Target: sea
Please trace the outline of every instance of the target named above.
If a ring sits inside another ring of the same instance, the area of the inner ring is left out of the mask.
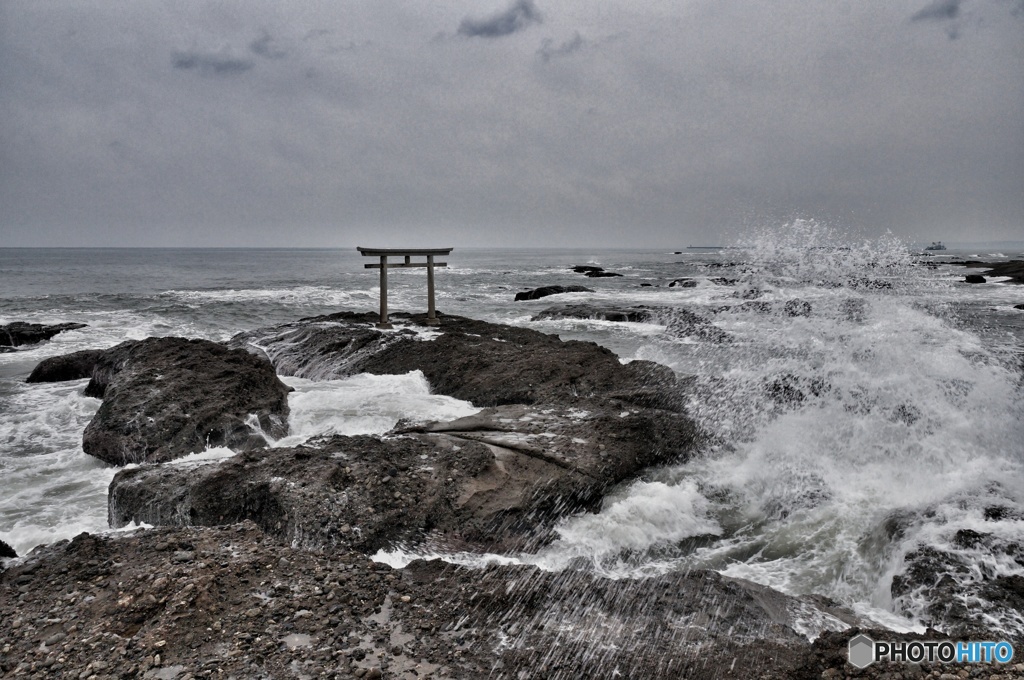
[[[936,253],[890,234],[871,238],[848,236],[806,219],[756,230],[735,242],[682,244],[674,249],[475,249],[455,247],[436,277],[438,310],[602,344],[627,362],[644,358],[667,365],[690,380],[689,412],[709,435],[708,444],[683,462],[650,470],[612,490],[599,512],[566,518],[558,527],[558,539],[534,555],[431,555],[459,563],[519,562],[557,571],[585,561],[610,578],[629,578],[703,567],[798,595],[821,594],[842,603],[881,625],[900,630],[920,629],[926,621],[927,594],[892,601],[891,579],[907,570],[907,554],[924,545],[955,553],[972,565],[961,581],[1024,573],[1018,562],[965,547],[953,539],[962,528],[993,533],[1006,544],[1024,541],[1024,314],[1024,287],[993,279],[983,284],[964,284],[966,270],[951,261],[1024,259],[1024,242],[950,244]],[[86,323],[47,342],[0,354],[0,537],[24,556],[36,546],[107,529],[106,488],[117,470],[83,453],[82,434],[101,401],[82,395],[86,381],[26,385],[28,373],[43,358],[157,335],[226,340],[245,330],[343,310],[377,310],[379,275],[354,249],[0,249],[0,322]],[[400,419],[451,419],[476,412],[475,405],[433,393],[421,372],[395,376],[360,375],[339,381],[290,379],[291,434],[273,446],[296,445],[318,434],[384,433]],[[661,324],[581,319],[533,320],[541,310],[563,303],[681,309],[701,315],[729,335],[729,343],[673,335]],[[424,269],[392,270],[389,279],[390,309],[417,312],[427,309]],[[520,290],[556,285],[586,285],[594,291],[516,302]],[[398,565],[423,554],[403,545],[376,557]],[[570,270],[575,265],[597,265],[622,277],[587,278]],[[214,461],[234,453],[215,448],[192,457]],[[995,522],[983,515],[993,505],[1012,509]],[[1007,633],[1021,634],[1021,621],[1002,621]],[[901,518],[902,531],[891,532],[893,518]]]

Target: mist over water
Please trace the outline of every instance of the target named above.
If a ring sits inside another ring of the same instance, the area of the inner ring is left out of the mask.
[[[650,358],[696,378],[688,408],[712,439],[709,447],[684,463],[655,470],[612,491],[600,512],[567,519],[558,528],[559,539],[536,555],[444,556],[456,562],[517,561],[554,569],[588,567],[617,578],[708,567],[797,594],[816,593],[832,597],[893,626],[912,626],[926,619],[924,593],[891,599],[891,579],[906,570],[906,554],[925,544],[957,553],[974,566],[956,580],[1021,573],[1017,562],[1000,553],[964,547],[953,539],[963,528],[992,533],[997,544],[1024,542],[1024,431],[1020,361],[1024,328],[1007,302],[1019,288],[958,285],[963,270],[925,269],[899,239],[854,240],[806,220],[752,234],[739,248],[717,252],[455,251],[438,277],[439,310],[603,343],[626,360]],[[106,528],[106,487],[115,471],[81,452],[81,434],[100,402],[81,396],[84,382],[26,386],[23,378],[44,357],[160,334],[224,340],[240,331],[345,309],[368,310],[377,306],[376,273],[362,271],[359,255],[345,251],[123,251],[115,258],[106,251],[0,251],[2,270],[23,272],[0,303],[0,321],[83,322],[90,327],[58,335],[51,342],[0,355],[0,537],[23,553],[35,545]],[[318,435],[387,432],[400,418],[448,420],[475,412],[473,405],[431,394],[422,374],[355,377],[339,381],[286,380],[291,386],[292,434],[274,445],[293,445]],[[541,309],[562,302],[664,307],[659,323],[619,323],[581,319],[531,320]],[[391,279],[391,309],[425,310],[425,276],[412,270]],[[665,333],[676,309],[699,315],[725,334],[724,341]],[[512,302],[517,289],[580,282],[596,291],[525,303]],[[568,267],[591,262],[626,275],[620,279],[585,280]],[[214,464],[229,451],[210,451],[199,463]],[[679,276],[693,278],[693,287],[667,287]],[[414,556],[396,551],[379,558],[399,562]],[[1024,622],[1005,621],[1007,629],[1024,630]],[[991,507],[1009,509],[992,522]]]

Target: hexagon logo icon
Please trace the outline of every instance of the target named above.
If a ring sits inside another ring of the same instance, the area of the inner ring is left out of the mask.
[[[848,659],[850,664],[859,669],[862,669],[874,662],[874,641],[863,633],[851,638],[848,644]]]

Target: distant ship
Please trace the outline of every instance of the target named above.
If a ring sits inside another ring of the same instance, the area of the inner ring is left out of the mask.
[[[928,246],[923,250],[930,251],[941,251],[946,250],[946,246],[940,241],[932,242],[930,246]]]

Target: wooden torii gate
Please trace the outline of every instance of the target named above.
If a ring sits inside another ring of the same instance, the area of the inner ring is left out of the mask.
[[[358,251],[364,256],[373,256],[381,258],[379,264],[365,264],[364,267],[369,269],[380,268],[380,320],[376,327],[388,329],[393,327],[388,320],[387,285],[387,269],[392,268],[404,268],[427,267],[428,299],[428,317],[426,323],[430,325],[439,325],[439,321],[436,317],[435,302],[434,267],[447,267],[447,263],[434,261],[435,256],[450,254],[453,248],[431,249],[381,249],[357,247]],[[388,262],[388,256],[404,257],[404,262]],[[426,262],[412,262],[411,257],[426,256]]]

